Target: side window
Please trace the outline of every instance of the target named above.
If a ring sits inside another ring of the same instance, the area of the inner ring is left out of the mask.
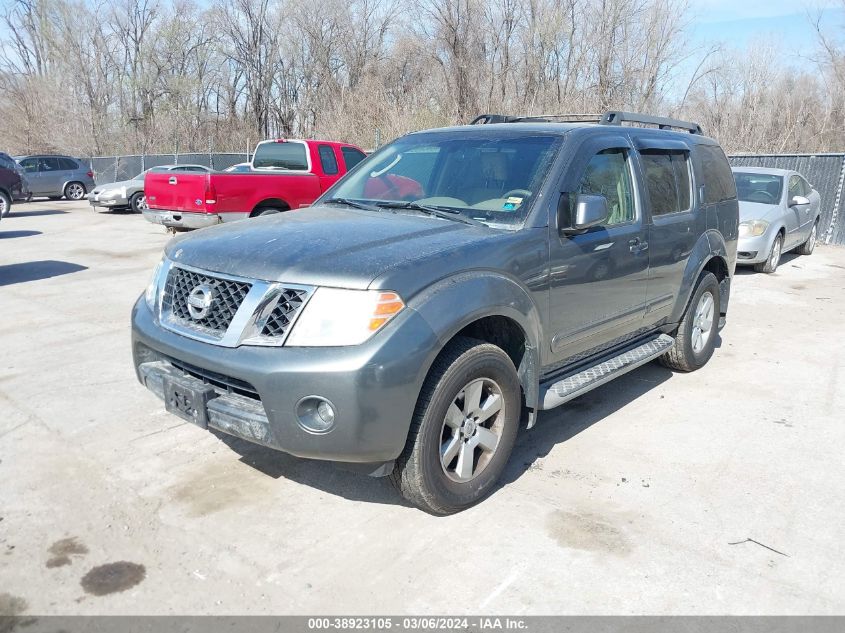
[[[333,148],[328,145],[318,145],[318,151],[323,170],[326,175],[334,175],[339,172],[337,160]]]
[[[28,158],[20,161],[20,164],[23,169],[25,173],[38,173],[38,158]]]
[[[44,157],[39,159],[40,163],[40,171],[45,172],[58,171],[60,170],[60,166],[57,158],[53,157]]]
[[[641,152],[647,188],[651,205],[652,216],[662,215],[686,211],[690,210],[691,188],[690,174],[688,163],[688,153],[683,151],[648,150]]]
[[[598,153],[591,159],[586,168],[576,193],[603,195],[607,200],[609,216],[604,226],[612,226],[626,223],[635,220],[632,182],[627,153],[625,149],[609,149]],[[574,205],[575,200],[574,196],[570,196],[570,204]]]
[[[704,200],[705,204],[717,203],[736,198],[736,187],[730,165],[723,151],[718,146],[704,145],[697,145],[696,150],[700,158],[704,183]]]
[[[72,160],[68,158],[59,158],[55,160],[57,160],[59,164],[59,168],[62,170],[75,170],[79,169],[78,165]]]
[[[351,170],[353,168],[359,163],[366,158],[366,154],[352,147],[342,147],[341,150],[345,166],[347,171]]]
[[[804,194],[803,187],[799,176],[794,175],[790,177],[789,183],[788,196],[790,200],[796,196],[803,196]]]
[[[802,177],[799,177],[804,192],[803,196],[807,197],[811,194],[813,189],[811,185]]]

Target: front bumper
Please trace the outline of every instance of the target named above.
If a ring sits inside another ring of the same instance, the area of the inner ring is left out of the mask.
[[[112,195],[106,196],[100,193],[90,192],[87,197],[89,204],[93,207],[105,207],[114,208],[127,207],[129,206],[129,202],[128,198],[118,195]]]
[[[150,222],[168,227],[174,228],[197,229],[215,225],[224,222],[239,220],[247,218],[249,214],[245,212],[243,213],[231,213],[219,214],[173,211],[151,209],[147,209],[143,211],[144,219]]]
[[[760,236],[738,238],[737,248],[737,265],[748,265],[765,262],[770,255],[775,236],[777,235],[777,231],[772,231],[768,230]]]
[[[419,392],[438,346],[437,338],[426,321],[413,309],[406,309],[385,329],[361,346],[326,348],[268,347],[245,346],[227,348],[187,338],[160,327],[142,297],[136,304],[132,316],[133,358],[139,381],[161,398],[166,376],[213,386],[217,395],[208,402],[207,425],[223,432],[297,456],[341,462],[378,463],[395,459],[403,450]],[[296,413],[297,402],[308,396],[318,396],[331,402],[336,412],[335,424],[330,431],[320,434],[311,433],[300,426]]]

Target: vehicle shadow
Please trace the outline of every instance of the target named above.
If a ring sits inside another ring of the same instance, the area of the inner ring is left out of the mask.
[[[536,461],[548,455],[555,446],[565,442],[649,391],[661,385],[673,375],[672,371],[653,361],[558,408],[541,413],[536,426],[530,430],[521,427],[512,455],[498,485],[497,490],[514,482],[533,466]],[[350,500],[412,507],[393,488],[387,478],[377,478],[345,470],[328,462],[299,458],[210,429],[225,444],[239,456],[241,462],[274,479],[282,477]]]
[[[7,217],[27,217],[48,216],[52,215],[65,214],[70,213],[67,211],[56,209],[35,210],[27,211],[21,211],[13,206]]]
[[[0,266],[0,287],[55,277],[86,270],[86,266],[63,261],[49,260],[27,262]]]
[[[23,237],[33,236],[42,234],[42,231],[28,230],[18,230],[16,231],[0,231],[0,239],[9,239]]]
[[[737,265],[735,271],[735,275],[745,276],[750,275],[764,275],[767,273],[759,273],[755,271],[753,266],[749,265]],[[782,254],[779,264],[779,267],[792,262],[797,259],[801,258],[800,254],[793,252]],[[775,271],[774,275],[777,275],[777,271]]]

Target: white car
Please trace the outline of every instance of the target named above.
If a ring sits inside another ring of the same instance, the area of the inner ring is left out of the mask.
[[[813,252],[818,236],[820,213],[820,195],[801,174],[790,170],[738,166],[733,168],[739,204],[739,237],[737,259],[737,265],[753,265],[757,272],[773,273],[777,269],[782,253],[795,250],[802,255],[808,255]]]

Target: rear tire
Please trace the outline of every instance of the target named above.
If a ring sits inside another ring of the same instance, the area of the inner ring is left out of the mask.
[[[419,396],[405,449],[398,459],[390,479],[401,494],[414,505],[432,514],[447,515],[460,511],[480,501],[493,491],[513,449],[517,433],[522,405],[519,379],[512,361],[500,347],[474,339],[461,337],[450,343],[432,367]]]
[[[85,187],[82,183],[76,182],[71,182],[66,185],[64,191],[64,196],[69,200],[77,201],[83,199],[87,192]]]
[[[810,235],[806,241],[798,247],[797,252],[798,254],[804,256],[813,254],[817,239],[818,227],[819,222],[816,220],[811,230]]]
[[[701,276],[688,305],[675,337],[675,345],[659,359],[662,364],[677,371],[689,372],[699,369],[707,363],[713,354],[720,315],[720,304],[719,283],[713,273],[707,272]]]
[[[773,243],[772,248],[768,257],[765,261],[754,265],[754,270],[757,272],[762,272],[768,274],[774,273],[777,269],[782,254],[783,242],[783,235],[779,233]]]
[[[10,214],[11,210],[12,202],[11,197],[4,192],[0,190],[0,217],[6,217]]]
[[[147,208],[145,196],[143,192],[137,192],[131,196],[129,203],[130,208],[133,213],[141,213]]]
[[[278,208],[273,208],[270,207],[266,208],[262,208],[255,211],[251,217],[256,217],[276,214],[283,213],[286,209]]]

